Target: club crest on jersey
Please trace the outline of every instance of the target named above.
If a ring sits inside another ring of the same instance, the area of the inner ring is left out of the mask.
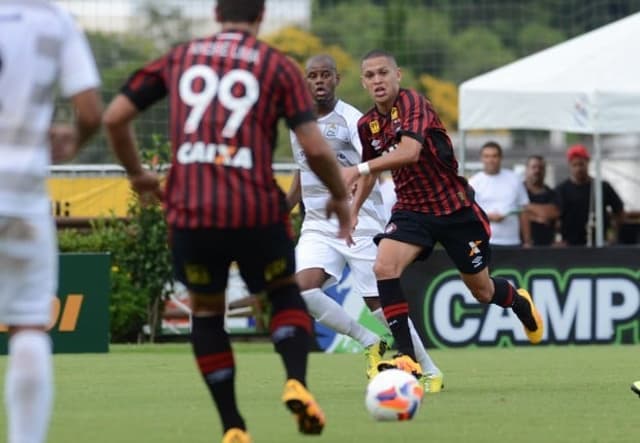
[[[376,134],[380,132],[380,125],[378,121],[376,120],[372,120],[369,124],[372,134]]]
[[[394,121],[399,119],[399,113],[397,108],[392,106],[390,114],[392,120]]]
[[[328,137],[336,137],[338,134],[338,129],[336,124],[328,124],[325,129],[325,136]]]
[[[391,222],[389,223],[388,223],[384,230],[385,234],[389,234],[395,232],[397,229],[397,227],[395,223]]]

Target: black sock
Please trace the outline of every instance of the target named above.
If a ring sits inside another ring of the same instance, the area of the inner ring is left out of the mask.
[[[491,303],[507,308],[510,307],[528,330],[535,331],[537,327],[529,302],[522,296],[518,294],[516,290],[506,279],[500,278],[492,278],[495,289]]]
[[[306,386],[306,379],[307,361],[312,323],[303,300],[300,295],[297,285],[290,284],[275,289],[268,294],[272,307],[272,315],[270,325],[270,332],[275,349],[282,357],[288,379],[294,379]]]
[[[416,357],[411,338],[408,320],[409,318],[409,308],[408,303],[405,298],[400,283],[400,279],[396,279],[378,280],[377,283],[380,301],[386,320],[393,335],[396,346],[399,352],[409,356],[416,362]]]
[[[230,428],[246,429],[245,423],[238,410],[235,393],[235,364],[229,338],[224,328],[224,316],[211,316],[203,317],[193,316],[191,339],[193,351],[199,368],[205,382],[217,407],[225,433]]]

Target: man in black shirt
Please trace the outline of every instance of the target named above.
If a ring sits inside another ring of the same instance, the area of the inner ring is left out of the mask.
[[[556,192],[544,183],[546,172],[546,163],[543,157],[538,155],[532,155],[527,160],[526,166],[525,181],[524,183],[529,197],[530,203],[527,207],[526,215],[530,223],[532,244],[535,246],[548,246],[554,243],[556,228],[556,222],[560,214],[560,205],[558,196]]]
[[[560,200],[561,208],[561,231],[563,242],[568,245],[582,245],[593,244],[595,229],[595,193],[592,186],[593,179],[588,175],[588,167],[590,156],[586,148],[582,145],[574,145],[567,152],[567,159],[569,163],[570,177],[555,188]],[[607,238],[615,240],[617,227],[623,213],[623,203],[617,193],[607,181],[602,181],[604,233],[608,232],[610,227],[614,229]],[[586,233],[590,232],[590,238]]]

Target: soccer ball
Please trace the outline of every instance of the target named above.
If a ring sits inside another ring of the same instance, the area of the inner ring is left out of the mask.
[[[369,383],[366,390],[365,405],[370,414],[375,420],[382,421],[399,421],[410,420],[415,414],[419,408],[424,394],[424,390],[420,382],[412,375],[404,371],[397,369],[389,369],[379,372]]]

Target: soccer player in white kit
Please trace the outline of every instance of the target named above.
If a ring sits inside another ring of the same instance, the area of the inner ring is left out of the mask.
[[[352,215],[354,229],[348,244],[335,236],[337,221],[333,219],[326,220],[323,203],[329,192],[310,170],[295,135],[291,134],[291,141],[294,158],[299,168],[286,198],[291,209],[302,199],[305,213],[296,250],[296,277],[309,312],[320,323],[338,332],[349,336],[356,340],[364,347],[367,360],[367,375],[370,379],[378,372],[377,364],[388,347],[377,335],[360,324],[346,312],[344,308],[322,290],[339,280],[347,263],[353,275],[354,290],[362,296],[367,306],[382,324],[387,325],[379,303],[376,280],[373,270],[377,249],[372,240],[373,236],[383,231],[386,221],[381,191],[376,185],[358,213]],[[306,63],[305,72],[308,85],[315,104],[320,128],[325,138],[332,147],[341,166],[351,166],[361,162],[362,149],[357,129],[357,122],[362,114],[355,108],[334,96],[340,78],[334,60],[330,55],[319,55],[311,58]],[[442,387],[442,374],[427,353],[417,332],[411,323],[412,340],[420,364],[426,373],[423,382],[428,392],[439,392]]]
[[[9,327],[9,353],[5,383],[5,395],[9,443],[40,443],[45,441],[52,408],[53,392],[52,346],[46,328],[49,323],[52,301],[57,289],[57,247],[55,226],[45,184],[50,162],[69,160],[100,126],[102,107],[98,92],[99,76],[87,41],[68,13],[48,1],[34,0],[7,0],[0,3],[0,322]],[[76,116],[75,125],[51,125],[56,88],[72,101]]]

